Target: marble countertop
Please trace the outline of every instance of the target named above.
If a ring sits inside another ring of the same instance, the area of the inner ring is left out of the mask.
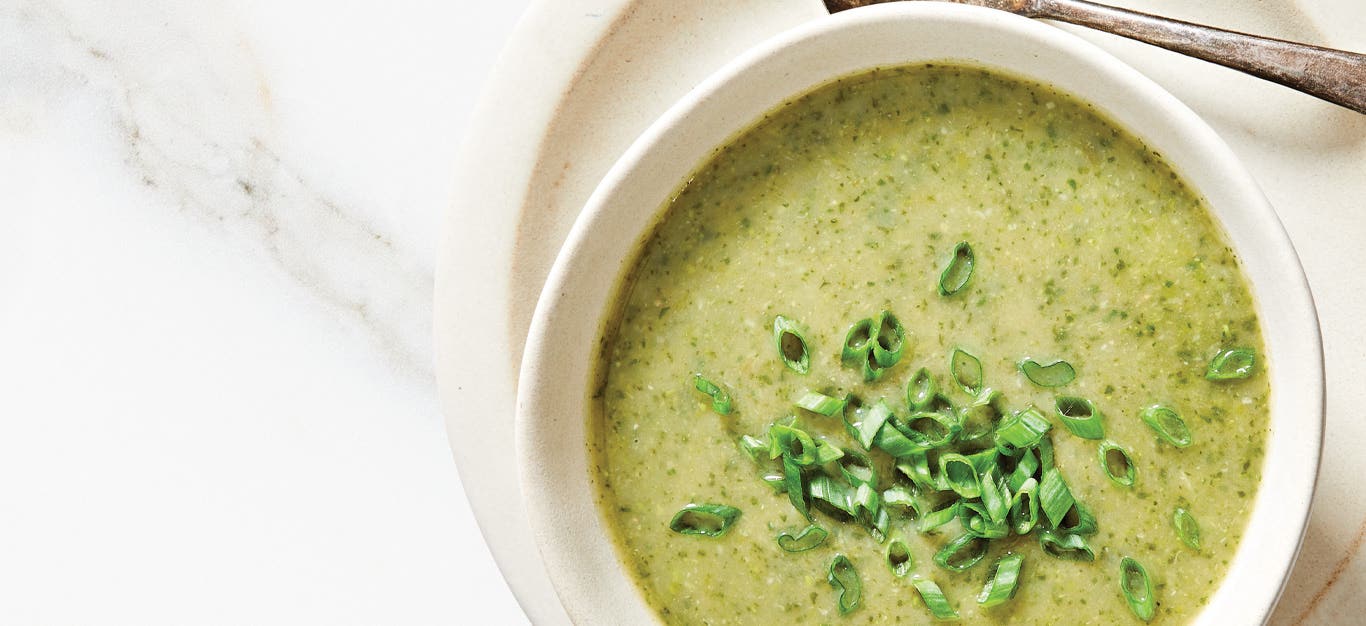
[[[527,0],[492,2],[233,2],[0,0],[0,261],[0,444],[0,622],[14,624],[402,623],[525,622],[474,525],[445,438],[432,378],[431,297],[437,226],[449,202],[452,166],[480,85]]]

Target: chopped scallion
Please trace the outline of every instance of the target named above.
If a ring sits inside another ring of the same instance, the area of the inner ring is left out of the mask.
[[[797,407],[828,417],[834,416],[842,411],[845,405],[844,400],[813,391],[808,391],[794,403]]]
[[[1058,396],[1055,401],[1055,411],[1063,425],[1075,436],[1085,439],[1098,440],[1104,437],[1102,420],[1103,415],[1090,400],[1084,398],[1072,396]]]
[[[1010,509],[1008,515],[1008,520],[1015,533],[1019,535],[1025,535],[1032,531],[1037,524],[1039,511],[1037,494],[1038,482],[1032,477],[1026,480],[1013,494]]]
[[[981,480],[971,460],[963,455],[955,453],[946,453],[939,457],[939,466],[940,472],[950,488],[964,498],[977,498],[981,496],[982,486]]]
[[[941,589],[933,580],[916,575],[911,581],[932,615],[938,620],[947,621],[960,619],[959,615],[946,598]]]
[[[1248,348],[1233,348],[1221,350],[1213,357],[1208,366],[1205,375],[1208,380],[1219,381],[1245,379],[1251,376],[1255,372],[1256,358],[1256,352]]]
[[[827,579],[830,585],[836,589],[838,593],[837,605],[840,614],[844,615],[856,609],[861,601],[862,589],[861,580],[851,561],[844,554],[836,554],[829,567]]]
[[[1074,380],[1076,375],[1075,370],[1071,364],[1063,360],[1056,360],[1047,364],[1042,364],[1030,358],[1026,358],[1019,363],[1019,368],[1026,378],[1036,385],[1043,387],[1056,387],[1068,384]]]
[[[1056,527],[1063,522],[1063,518],[1074,505],[1075,501],[1066,482],[1061,473],[1056,467],[1049,467],[1044,469],[1043,475],[1038,491],[1041,508],[1052,527]]]
[[[977,602],[984,607],[991,607],[999,605],[1013,598],[1018,588],[1021,570],[1024,557],[1020,554],[1010,553],[999,558],[989,571],[987,582],[977,598]]]
[[[951,296],[961,291],[967,284],[972,276],[975,266],[975,256],[970,244],[964,241],[957,243],[953,251],[953,255],[939,277],[938,288],[940,295]]]
[[[701,373],[695,373],[694,378],[694,386],[696,390],[710,396],[712,409],[717,415],[726,416],[732,412],[732,399],[727,390],[707,379]]]
[[[1186,423],[1177,412],[1170,408],[1160,405],[1155,405],[1143,409],[1140,413],[1140,419],[1153,429],[1161,439],[1179,448],[1190,446],[1193,440],[1191,432]]]
[[[941,567],[953,571],[963,571],[970,568],[978,563],[985,557],[989,544],[988,540],[969,533],[960,536],[946,543],[938,550],[933,558],[935,563]]]
[[[880,312],[874,321],[872,328],[876,333],[871,348],[874,361],[882,368],[890,368],[898,362],[903,354],[905,330],[895,315],[885,310]]]
[[[1134,615],[1144,622],[1151,621],[1155,614],[1156,602],[1152,592],[1152,587],[1150,578],[1143,566],[1138,561],[1126,556],[1121,559],[1119,585],[1123,596]]]
[[[899,539],[893,539],[887,545],[885,552],[885,556],[888,567],[894,576],[899,577],[903,577],[910,573],[914,566],[914,561],[913,556],[905,542]]]
[[[1044,530],[1039,533],[1040,545],[1043,551],[1053,557],[1065,560],[1073,560],[1094,561],[1095,556],[1093,551],[1081,535],[1071,534],[1063,534]]]
[[[773,328],[773,336],[776,348],[785,366],[800,374],[808,374],[810,367],[810,352],[804,334],[804,330],[798,322],[778,314],[774,319]]]
[[[951,355],[950,362],[951,377],[964,391],[971,395],[976,396],[979,390],[983,387],[984,379],[983,369],[980,360],[974,355],[962,349],[956,347]]]
[[[675,514],[669,525],[670,529],[677,533],[687,535],[701,535],[711,537],[719,537],[725,534],[741,514],[740,510],[732,506],[720,504],[688,504]]]
[[[1197,521],[1190,512],[1183,508],[1178,507],[1175,511],[1173,517],[1173,524],[1179,538],[1184,544],[1192,549],[1199,551],[1201,547],[1201,535],[1199,526]]]
[[[777,543],[782,550],[791,553],[802,552],[813,549],[823,544],[830,533],[822,527],[812,524],[807,526],[795,535],[785,531],[779,534],[776,538]]]
[[[1135,482],[1137,470],[1128,451],[1123,447],[1111,441],[1105,441],[1099,445],[1099,459],[1101,466],[1109,479],[1116,484],[1126,487],[1132,487]]]
[[[927,368],[921,367],[911,378],[907,386],[906,398],[908,407],[912,412],[927,410],[938,392],[937,384]]]

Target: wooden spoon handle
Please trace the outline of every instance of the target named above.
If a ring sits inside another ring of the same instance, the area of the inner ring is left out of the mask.
[[[1029,13],[1033,17],[1057,20],[1112,33],[1235,69],[1312,95],[1360,113],[1366,113],[1366,55],[1229,31],[1078,0],[1036,0]]]

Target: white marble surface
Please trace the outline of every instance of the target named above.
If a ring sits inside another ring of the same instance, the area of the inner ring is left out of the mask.
[[[443,623],[525,622],[481,540],[461,490],[438,413],[431,366],[431,289],[438,223],[449,201],[451,170],[478,88],[527,0],[350,2],[244,0],[237,2],[0,0],[0,590],[0,624]]]

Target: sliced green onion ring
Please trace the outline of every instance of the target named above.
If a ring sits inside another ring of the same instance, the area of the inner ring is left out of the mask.
[[[956,346],[950,357],[950,370],[952,379],[968,394],[975,396],[983,386],[984,378],[983,368],[979,359],[974,355]]]
[[[763,457],[767,457],[770,449],[770,442],[759,439],[749,435],[742,435],[739,440],[739,446],[743,452],[753,460],[758,463]]]
[[[963,455],[955,453],[946,453],[939,457],[939,465],[940,473],[944,478],[950,488],[964,498],[977,498],[981,496],[983,486],[976,469],[969,458]]]
[[[817,392],[807,390],[794,404],[798,407],[823,416],[830,417],[839,413],[845,408],[845,400],[833,397]]]
[[[1046,364],[1042,364],[1031,358],[1025,358],[1018,365],[1019,369],[1023,375],[1035,385],[1048,388],[1057,387],[1069,384],[1075,379],[1076,373],[1072,365],[1066,361],[1058,359]]]
[[[856,516],[858,511],[858,505],[856,501],[857,488],[847,483],[839,481],[826,474],[818,473],[810,478],[806,485],[807,491],[813,503],[817,501],[824,502],[852,517]]]
[[[913,556],[905,542],[900,539],[892,539],[887,545],[885,552],[886,563],[894,576],[903,577],[910,573],[914,566]]]
[[[1219,381],[1246,379],[1254,373],[1256,364],[1256,352],[1249,348],[1232,348],[1221,350],[1213,357],[1208,366],[1205,375],[1208,380]]]
[[[776,542],[781,549],[790,553],[802,552],[813,549],[823,544],[829,536],[829,532],[820,526],[812,524],[806,527],[794,535],[785,531],[776,536]]]
[[[1073,396],[1060,396],[1055,399],[1055,410],[1056,414],[1065,427],[1074,435],[1083,439],[1098,440],[1104,438],[1103,425],[1103,415],[1089,399]]]
[[[927,368],[922,367],[912,376],[907,386],[906,397],[908,408],[913,412],[927,410],[938,392],[937,384]]]
[[[893,313],[884,309],[877,316],[872,327],[876,332],[871,347],[874,360],[881,368],[890,368],[898,362],[903,354],[905,329]]]
[[[998,523],[1006,521],[1011,501],[1011,496],[1005,483],[1004,479],[997,479],[994,467],[981,476],[981,498],[982,504],[990,520]]]
[[[861,602],[862,586],[860,578],[851,561],[844,554],[836,554],[829,567],[827,580],[839,593],[837,603],[839,614],[845,615],[857,608]]]
[[[928,512],[921,517],[917,525],[918,532],[923,533],[929,533],[950,522],[957,518],[959,514],[960,501],[955,499],[947,505],[941,508]]]
[[[1052,424],[1035,408],[1031,406],[1023,410],[1014,413],[997,424],[994,434],[994,439],[997,449],[1011,455],[1015,451],[1038,447],[1047,433],[1051,430]]]
[[[949,602],[940,588],[933,580],[919,576],[912,577],[912,583],[921,597],[927,608],[936,619],[945,621],[961,619],[959,615]]]
[[[1049,467],[1044,470],[1042,479],[1038,490],[1040,507],[1043,511],[1051,526],[1056,527],[1063,522],[1063,518],[1075,504],[1075,500],[1067,484],[1060,471],[1055,467]]]
[[[870,351],[875,340],[873,333],[873,321],[867,317],[852,324],[846,334],[841,353],[841,362],[846,365],[855,365],[867,359],[868,352]]]
[[[1154,405],[1143,409],[1140,413],[1141,420],[1153,429],[1161,439],[1174,446],[1181,448],[1191,445],[1193,440],[1191,432],[1186,423],[1175,410],[1161,405]]]
[[[711,537],[719,537],[725,534],[741,514],[740,510],[732,506],[720,504],[700,504],[692,503],[685,506],[677,512],[670,522],[669,526],[671,530],[677,533],[687,535],[699,535]]]
[[[1008,478],[1007,485],[1013,493],[1018,490],[1030,479],[1033,478],[1040,467],[1039,461],[1033,450],[1026,449],[1016,461],[1015,468]]]
[[[1013,598],[1017,592],[1022,565],[1024,558],[1021,554],[1009,553],[999,558],[989,570],[987,582],[977,598],[977,602],[982,606],[987,608],[999,605]]]
[[[788,457],[801,466],[809,466],[817,464],[817,443],[806,431],[790,426],[775,422],[769,429],[770,458]]]
[[[888,420],[878,432],[873,441],[873,446],[882,450],[894,458],[899,459],[909,458],[925,450],[924,446],[907,437],[905,431]]]
[[[711,400],[712,410],[719,415],[726,416],[730,414],[733,408],[731,397],[727,390],[709,380],[699,373],[695,373],[693,382],[696,390],[710,396]]]
[[[1095,517],[1087,507],[1078,501],[1074,503],[1073,507],[1064,515],[1063,520],[1055,529],[1058,533],[1085,536],[1094,535],[1098,530],[1098,523]]]
[[[1032,531],[1038,522],[1039,509],[1037,493],[1038,483],[1032,476],[1026,480],[1013,494],[1010,509],[1008,515],[1008,520],[1015,533],[1019,535],[1025,535]]]
[[[936,486],[933,474],[930,469],[927,454],[922,450],[917,450],[899,459],[895,467],[915,484],[919,489],[935,490]]]
[[[1155,616],[1156,602],[1152,592],[1152,587],[1150,578],[1143,566],[1131,557],[1126,556],[1121,559],[1119,585],[1123,596],[1134,615],[1144,622],[1148,622]]]
[[[1082,536],[1074,534],[1063,534],[1045,530],[1039,533],[1040,546],[1043,551],[1053,557],[1065,560],[1094,561],[1096,556],[1093,551]]]
[[[972,276],[975,265],[975,255],[970,245],[965,240],[955,245],[952,257],[940,275],[938,283],[938,292],[944,296],[951,296],[962,290],[967,284]]]
[[[1181,542],[1195,551],[1199,551],[1201,547],[1201,535],[1198,522],[1191,513],[1184,508],[1177,507],[1174,512],[1173,525]]]
[[[968,533],[960,536],[946,543],[938,550],[933,558],[934,562],[941,567],[953,571],[964,571],[979,563],[985,556],[990,543],[987,539]]]
[[[843,414],[847,432],[861,444],[865,450],[870,450],[883,426],[893,415],[890,406],[882,399],[870,406],[863,404],[850,394],[846,402]]]
[[[796,510],[809,520],[811,519],[808,503],[806,499],[806,487],[801,466],[788,457],[783,457],[783,470],[784,484],[790,502]]]
[[[1127,449],[1112,441],[1107,440],[1098,446],[1100,464],[1106,475],[1115,484],[1126,487],[1132,487],[1136,481],[1137,469]]]
[[[969,441],[992,434],[994,429],[1005,413],[1003,398],[1001,393],[989,387],[984,387],[979,392],[971,404],[965,407],[959,412],[961,427],[960,440]]]
[[[956,417],[938,412],[918,412],[912,414],[906,421],[904,428],[898,429],[908,438],[923,449],[930,449],[939,448],[947,445],[955,439],[961,430],[961,426]]]
[[[851,450],[838,459],[840,470],[845,479],[852,485],[869,485],[875,488],[878,482],[878,475],[876,467],[871,459],[862,453]]]
[[[998,521],[993,521],[980,501],[960,501],[958,518],[961,525],[968,534],[985,539],[999,539],[1009,536],[1010,528],[1004,520]]]
[[[778,314],[774,319],[773,328],[773,338],[778,353],[784,364],[791,370],[800,374],[808,374],[810,367],[810,352],[804,334],[804,328],[796,321]]]
[[[894,486],[882,492],[881,499],[884,509],[897,509],[901,511],[901,517],[909,521],[916,521],[923,515],[923,502],[903,486]]]

